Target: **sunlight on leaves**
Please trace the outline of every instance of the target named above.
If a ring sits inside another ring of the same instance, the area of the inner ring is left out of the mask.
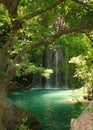
[[[49,79],[52,73],[53,75],[53,70],[51,69],[45,69],[43,73],[42,72],[42,76],[43,76],[48,79],[48,77]]]

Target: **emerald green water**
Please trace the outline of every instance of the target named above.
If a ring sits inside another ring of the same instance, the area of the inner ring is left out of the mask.
[[[72,102],[72,97],[76,95],[77,95],[77,99],[81,94],[82,93],[73,93],[73,91],[71,90],[46,90],[42,89],[44,90],[37,90],[21,91],[11,92],[9,95],[10,100],[15,104],[27,110],[31,113],[35,115],[41,121],[42,125],[42,130],[69,130],[70,128],[70,126],[71,118],[75,118],[76,117],[81,113],[85,106],[84,103],[78,103]]]

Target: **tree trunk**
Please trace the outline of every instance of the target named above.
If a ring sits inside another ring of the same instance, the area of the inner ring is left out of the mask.
[[[4,126],[3,117],[4,119],[4,117],[7,113],[8,102],[7,97],[7,93],[4,91],[0,90],[0,130],[6,130]]]
[[[9,106],[9,102],[7,97],[7,93],[9,85],[9,81],[10,77],[6,72],[8,63],[8,56],[4,50],[0,50],[0,130],[6,130],[4,126],[3,118],[7,115],[7,109]]]
[[[6,51],[1,51],[0,56],[0,130],[14,130],[15,125],[19,123],[21,120],[22,122],[22,119],[27,117],[30,121],[29,128],[36,130],[39,130],[41,128],[41,124],[40,123],[34,116],[30,114],[26,111],[15,106],[16,105],[11,104],[9,100],[8,99],[7,94],[8,90],[10,87],[10,82],[13,78],[15,76],[15,72],[16,72],[15,68],[12,68],[8,62],[9,61],[8,56],[5,52]]]

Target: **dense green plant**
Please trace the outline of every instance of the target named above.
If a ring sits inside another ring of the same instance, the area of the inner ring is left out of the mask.
[[[74,77],[78,77],[79,79],[83,81],[83,87],[85,87],[86,91],[86,96],[83,97],[85,98],[92,99],[93,97],[93,67],[92,62],[89,56],[88,55],[86,56],[80,55],[77,57],[70,58],[72,59],[68,62],[70,63],[74,63],[76,66],[75,70],[75,74]]]
[[[28,128],[30,127],[27,125],[28,119],[29,118],[23,118],[21,123],[17,124],[14,129],[15,130],[33,130]]]

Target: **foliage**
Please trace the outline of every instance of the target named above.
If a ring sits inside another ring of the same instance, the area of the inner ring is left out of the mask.
[[[4,22],[4,23],[0,25],[0,48],[2,48],[5,44],[9,36],[10,28],[9,24],[6,22]]]
[[[22,122],[15,126],[14,130],[28,130],[32,130],[30,129],[29,128],[27,124],[28,118],[24,118],[23,117]]]
[[[93,23],[92,15],[93,9],[93,5],[92,1],[88,1],[78,0],[80,1],[68,0],[64,1],[64,0],[59,1],[55,0],[46,0],[48,1],[40,0],[41,1],[33,0],[16,0],[16,2],[11,0],[1,0],[0,3],[0,37],[2,37],[0,40],[0,48],[5,51],[5,55],[7,55],[8,62],[3,69],[1,67],[0,70],[2,69],[2,74],[5,73],[9,74],[9,69],[15,69],[15,74],[11,72],[12,76],[12,79],[16,74],[16,76],[20,76],[31,73],[45,73],[42,75],[45,75],[46,69],[44,72],[44,67],[42,58],[44,54],[45,48],[47,45],[51,44],[52,48],[55,48],[56,43],[57,44],[61,43],[64,50],[64,48],[67,50],[71,57],[86,51],[86,47],[84,44],[80,44],[84,41],[81,35],[77,33],[76,35],[71,34],[67,36],[63,36],[65,34],[71,33],[70,31],[72,26],[74,29],[72,32],[80,31],[79,32],[83,33],[83,32],[80,26],[85,26],[83,31],[86,31],[86,29],[90,29],[90,25],[92,25]],[[58,18],[60,18],[62,22],[59,30],[56,29],[56,22]],[[62,35],[58,32],[66,32],[64,31],[69,30],[65,33],[62,33]],[[76,26],[80,28],[77,30]],[[90,34],[91,30],[87,32]],[[0,61],[1,64],[3,62],[1,61]],[[89,27],[86,26],[89,25]],[[78,47],[78,52],[77,50]]]
[[[76,65],[76,71],[74,77],[77,77],[84,80],[87,79],[87,75],[88,67],[86,64],[86,61],[84,56],[80,55],[77,57],[70,58],[72,59],[68,62],[71,63],[77,64]]]
[[[76,66],[75,73],[74,77],[78,77],[79,79],[83,81],[84,87],[85,87],[87,91],[86,90],[87,95],[83,97],[85,98],[92,99],[93,97],[93,65],[91,65],[91,61],[89,56],[87,56],[79,55],[78,57],[74,57],[68,62],[70,63],[74,63]]]
[[[73,1],[67,0],[66,8],[67,16],[66,18],[68,22],[70,25],[70,26],[74,26],[72,25],[77,26],[79,24],[83,25],[84,24],[93,23],[93,19],[90,18],[91,15],[92,17],[92,13],[93,9],[92,11],[93,5],[93,3],[91,1],[83,2],[83,0],[81,1],[77,1],[76,3],[74,2],[73,4]]]
[[[39,73],[43,76],[47,78],[51,77],[50,76],[53,72],[53,70],[51,69],[46,69],[43,67],[34,66],[36,65],[30,62],[28,61],[30,60],[25,59],[24,62],[23,62],[19,64],[15,64],[15,66],[17,71],[16,72],[16,76],[18,77],[26,75],[33,73],[34,74],[35,73]]]
[[[51,69],[45,69],[43,73],[42,72],[42,76],[47,77],[45,78],[50,78],[50,75],[53,74],[53,70]]]

